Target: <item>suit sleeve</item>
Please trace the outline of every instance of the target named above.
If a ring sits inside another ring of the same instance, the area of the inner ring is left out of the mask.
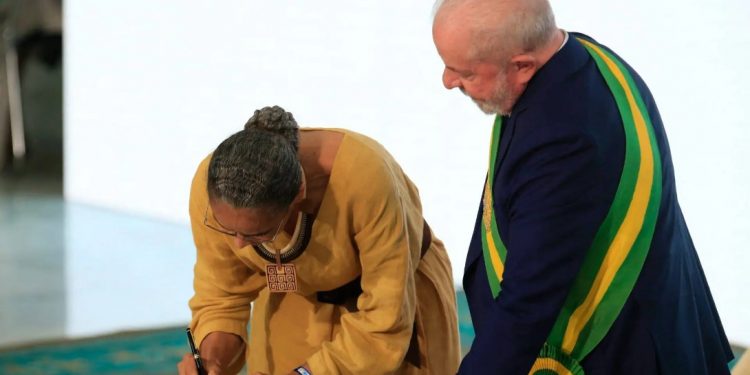
[[[503,194],[498,188],[493,192],[496,210],[503,210],[507,224],[500,232],[508,250],[500,294],[491,304],[488,321],[476,335],[472,348],[463,361],[460,373],[468,373],[465,369],[472,369],[472,374],[527,374],[551,330],[596,233],[611,203],[612,192],[604,188],[605,174],[602,161],[603,155],[592,138],[582,129],[564,124],[541,120],[525,127],[537,133],[516,134],[514,138],[518,141],[502,168],[510,168],[508,173],[503,174],[509,181],[500,181],[496,176],[495,187],[503,185]]]
[[[189,303],[192,314],[191,328],[194,332],[197,346],[210,332],[219,331],[236,334],[245,341],[251,303],[265,284],[265,280],[258,272],[239,260],[230,246],[225,235],[211,231],[203,223],[205,210],[208,204],[206,188],[206,175],[208,159],[206,159],[198,169],[192,183],[190,198],[190,214],[192,230],[197,253],[197,258],[194,270],[194,294]]]
[[[351,202],[355,232],[354,239],[360,255],[362,292],[357,302],[358,312],[343,315],[341,319],[341,330],[333,340],[322,345],[322,349],[307,359],[313,374],[382,374],[395,372],[402,363],[409,346],[416,312],[415,272],[419,260],[422,231],[421,213],[410,204],[407,192],[402,190],[403,181],[385,165],[373,175],[363,179],[354,176],[349,180],[360,180],[361,184],[353,183],[352,190],[359,191]]]

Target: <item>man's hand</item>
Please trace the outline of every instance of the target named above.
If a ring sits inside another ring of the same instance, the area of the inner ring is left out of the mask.
[[[212,332],[206,336],[200,346],[199,352],[200,352],[202,363],[208,375],[214,375],[235,374],[240,371],[243,364],[243,357],[245,346],[244,341],[238,336],[230,333],[222,332]],[[193,355],[187,352],[177,366],[179,375],[198,375]]]

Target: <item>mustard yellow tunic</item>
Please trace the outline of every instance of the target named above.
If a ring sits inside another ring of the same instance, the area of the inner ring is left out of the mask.
[[[376,141],[355,132],[338,129],[326,129],[344,134],[334,163],[328,186],[313,226],[310,243],[302,254],[292,261],[297,269],[299,290],[295,293],[269,293],[266,287],[265,266],[269,263],[248,246],[237,249],[232,238],[205,227],[203,223],[207,205],[206,176],[210,156],[201,163],[193,180],[190,199],[190,214],[197,255],[194,277],[195,294],[189,304],[193,314],[191,325],[198,343],[211,331],[231,332],[244,338],[249,345],[246,357],[249,373],[287,374],[295,367],[307,361],[314,375],[333,374],[455,374],[460,360],[460,353],[454,288],[449,260],[442,242],[435,238],[426,254],[420,259],[423,224],[421,205],[417,189],[390,154]],[[356,301],[356,308],[317,302],[316,292],[336,289],[359,276],[363,292]],[[404,360],[410,345],[419,347],[420,369]],[[248,318],[251,324],[249,341],[246,332]],[[290,240],[284,232],[285,237],[276,240],[283,244]],[[417,342],[412,344],[413,328]]]

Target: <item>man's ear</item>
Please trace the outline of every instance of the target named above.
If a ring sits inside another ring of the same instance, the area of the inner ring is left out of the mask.
[[[524,85],[528,83],[539,68],[538,62],[536,58],[527,54],[515,55],[511,60],[511,68],[515,83],[520,85]]]

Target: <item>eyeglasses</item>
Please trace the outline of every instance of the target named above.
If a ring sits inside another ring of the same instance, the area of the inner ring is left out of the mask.
[[[258,245],[275,241],[281,230],[288,220],[289,212],[286,213],[278,225],[272,237],[268,238],[268,235],[246,235],[236,232],[230,231],[221,227],[212,225],[208,219],[208,212],[209,206],[207,205],[204,215],[204,225],[209,228],[217,232],[233,237],[240,237],[244,241],[256,245]]]

